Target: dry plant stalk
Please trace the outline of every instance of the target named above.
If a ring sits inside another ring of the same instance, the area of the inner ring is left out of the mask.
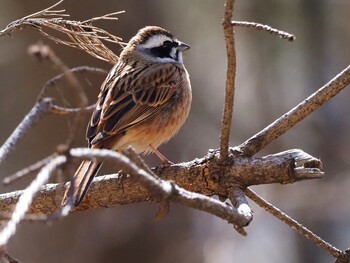
[[[54,8],[63,2],[62,0],[43,10],[12,22],[4,29],[0,31],[0,36],[6,35],[10,35],[16,31],[23,29],[25,27],[29,27],[39,32],[56,43],[80,49],[86,52],[95,58],[114,64],[118,61],[118,56],[104,45],[102,41],[115,43],[123,47],[122,39],[102,29],[92,25],[93,22],[99,20],[117,20],[117,16],[125,11],[121,11],[112,13],[80,22],[80,21],[67,20],[63,18],[70,16],[65,13],[66,9],[55,10]],[[45,29],[52,29],[65,35],[71,40],[69,41],[56,37],[46,32]]]
[[[262,24],[232,21],[234,0],[226,0],[224,18],[222,23],[225,35],[228,61],[225,101],[219,149],[210,151],[207,156],[185,163],[151,169],[131,150],[127,151],[127,156],[107,150],[85,149],[71,149],[66,145],[51,156],[23,170],[8,178],[8,182],[32,172],[40,170],[36,178],[26,190],[0,195],[0,210],[11,212],[12,204],[17,204],[4,230],[0,234],[0,245],[4,246],[15,232],[20,219],[33,218],[24,214],[28,211],[32,214],[53,214],[59,217],[66,216],[71,208],[59,208],[54,200],[58,196],[62,196],[65,186],[61,184],[42,186],[57,167],[66,168],[78,159],[97,159],[110,160],[132,176],[120,179],[120,174],[95,178],[87,197],[75,211],[82,211],[102,206],[106,207],[143,201],[156,200],[162,202],[159,217],[166,215],[169,201],[178,202],[190,207],[205,211],[221,218],[234,225],[238,232],[245,236],[244,228],[252,219],[252,213],[244,194],[268,211],[272,211],[275,216],[295,229],[306,237],[313,236],[310,240],[338,259],[339,262],[348,262],[347,253],[336,248],[324,241],[300,224],[283,213],[278,213],[274,207],[250,190],[247,186],[268,183],[292,183],[300,180],[322,178],[322,163],[317,159],[299,150],[292,150],[259,158],[250,157],[269,143],[318,108],[350,83],[350,67],[341,72],[337,77],[292,110],[254,136],[246,142],[235,148],[229,148],[229,139],[234,100],[234,87],[236,63],[233,26],[252,27],[276,34],[288,40],[295,37]],[[118,12],[80,22],[63,19],[68,16],[64,10],[53,10],[62,0],[55,5],[11,23],[0,32],[0,36],[12,33],[25,27],[33,28],[55,42],[80,49],[97,58],[115,64],[119,57],[106,47],[102,41],[112,42],[123,46],[121,39],[99,28],[92,26],[92,22],[99,20],[115,20]],[[52,99],[43,97],[42,93],[38,102],[23,121],[0,149],[0,163],[7,157],[19,140],[32,125],[47,113],[62,115],[75,114],[85,110],[91,110],[92,106],[81,103],[84,108],[68,109],[53,104]],[[55,30],[68,36],[70,42],[47,34],[46,28]],[[233,205],[213,199],[211,195],[227,196]],[[65,67],[60,67],[64,75],[68,74],[71,83],[76,84],[74,75]],[[33,199],[36,193],[38,198]],[[305,110],[306,105],[310,110]]]

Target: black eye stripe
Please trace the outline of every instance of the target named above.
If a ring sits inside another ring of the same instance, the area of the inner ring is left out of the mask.
[[[170,46],[164,46],[163,44],[163,46],[152,48],[150,50],[153,56],[161,58],[167,57],[171,58],[170,54],[172,47]]]
[[[178,43],[174,41],[167,40],[163,42],[163,46],[166,47],[177,47],[178,45]]]

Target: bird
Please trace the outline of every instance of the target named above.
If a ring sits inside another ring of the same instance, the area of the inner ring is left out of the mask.
[[[180,41],[167,30],[157,26],[148,26],[139,30],[136,35],[132,37],[120,54],[118,61],[110,71],[101,86],[94,111],[88,124],[86,135],[89,148],[98,149],[108,149],[121,152],[131,145],[137,153],[149,154],[153,152],[160,158],[163,163],[170,163],[168,159],[157,150],[160,145],[170,140],[179,130],[187,118],[191,107],[192,93],[189,75],[184,65],[182,53],[191,47],[187,44]],[[78,206],[86,194],[91,183],[101,166],[102,162],[91,160],[84,160],[76,171],[70,184],[65,193],[62,203],[67,205],[69,198],[72,205]]]

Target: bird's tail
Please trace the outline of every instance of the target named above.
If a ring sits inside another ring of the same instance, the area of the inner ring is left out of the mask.
[[[102,164],[97,162],[91,161],[83,161],[75,173],[70,185],[65,192],[62,204],[66,204],[70,198],[73,205],[78,206],[84,197],[87,192],[92,181],[94,177],[100,168]]]

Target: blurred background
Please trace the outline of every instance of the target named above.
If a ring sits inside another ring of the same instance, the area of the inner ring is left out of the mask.
[[[171,262],[289,262],[331,262],[332,258],[291,229],[252,203],[255,218],[247,229],[248,237],[241,237],[225,222],[210,215],[172,204],[170,214],[160,222],[153,219],[157,211],[157,204],[144,203],[73,214],[62,220],[48,225],[40,223],[23,223],[9,245],[9,253],[23,262]],[[231,146],[239,144],[260,130],[314,92],[348,65],[350,60],[350,1],[342,0],[275,1],[269,0],[236,0],[234,19],[259,22],[296,34],[297,40],[291,44],[267,33],[250,29],[236,28],[237,84],[231,140]],[[218,148],[226,68],[226,55],[221,25],[224,1],[194,0],[161,0],[77,1],[67,0],[60,6],[68,11],[72,20],[82,20],[120,10],[127,10],[117,21],[100,22],[95,24],[128,41],[142,26],[159,25],[169,30],[181,40],[192,46],[183,59],[190,74],[193,90],[193,104],[189,119],[176,137],[160,149],[172,162],[181,162],[204,156],[210,148]],[[348,87],[323,107],[259,153],[260,156],[293,148],[300,148],[323,161],[325,176],[322,180],[307,181],[290,185],[273,185],[253,187],[258,193],[338,248],[344,249],[350,246],[350,209],[349,205],[350,141],[350,91]],[[85,65],[110,69],[111,65],[97,60],[79,50],[57,45],[31,30],[26,29],[9,37],[0,37],[0,143],[3,143],[34,104],[43,84],[60,72],[47,63],[40,63],[27,55],[28,46],[39,41],[50,45],[61,59],[70,67]],[[0,168],[2,178],[52,153],[58,144],[64,142],[68,135],[67,119],[59,116],[48,116],[32,129],[10,157]],[[1,0],[0,5],[0,28],[17,19],[47,7],[55,1],[27,1]],[[91,103],[95,102],[103,76],[88,75],[89,81],[82,80]],[[74,106],[74,94],[63,82],[51,95],[59,98],[63,93],[70,106]],[[23,188],[32,180],[28,178],[8,187],[0,187],[1,193]],[[78,146],[86,146],[84,125],[79,131]],[[145,159],[151,165],[158,165],[159,161],[152,155]],[[119,54],[120,46],[110,45],[112,50]],[[108,166],[103,172],[113,172]]]

